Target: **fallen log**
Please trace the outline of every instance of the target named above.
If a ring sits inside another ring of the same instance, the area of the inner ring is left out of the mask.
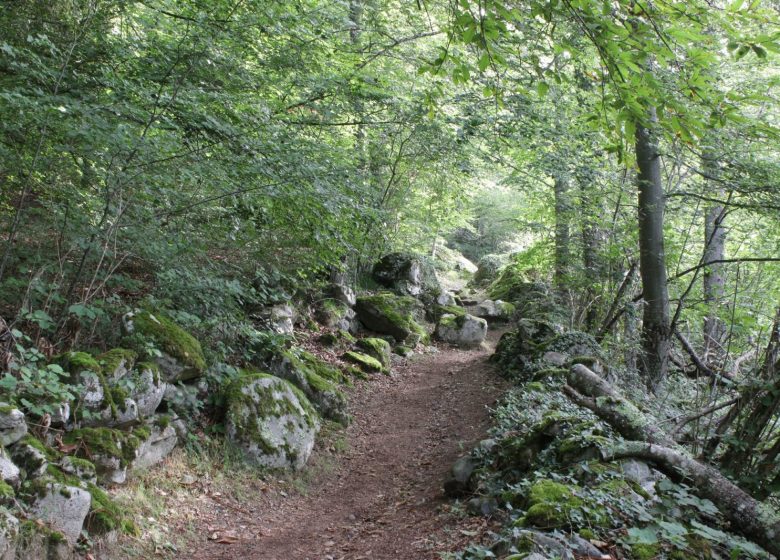
[[[601,450],[602,456],[607,460],[633,457],[652,462],[668,475],[675,478],[683,477],[693,485],[701,495],[711,500],[729,521],[733,528],[765,548],[769,552],[780,557],[780,517],[768,506],[756,500],[721,474],[717,469],[694,459],[667,434],[655,426],[640,410],[605,381],[582,364],[575,364],[567,376],[568,385],[562,389],[574,402],[591,410],[627,439],[631,440]]]
[[[646,442],[627,441],[602,451],[603,460],[612,460],[626,458],[636,458],[651,462],[671,477],[682,477],[694,486],[700,495],[712,501],[729,521],[734,529],[776,556],[780,556],[780,516],[773,512],[770,507],[755,499],[730,481],[715,468],[697,461],[683,454],[677,450]]]
[[[645,441],[669,447],[676,447],[676,442],[664,432],[646,420],[645,415],[631,402],[618,393],[611,385],[588,368],[581,364],[574,364],[571,369],[567,379],[570,386],[563,389],[569,398],[581,406],[591,410],[610,424],[626,439]]]

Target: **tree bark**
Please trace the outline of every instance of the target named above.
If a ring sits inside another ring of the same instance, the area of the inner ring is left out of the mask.
[[[753,498],[726,478],[716,469],[688,457],[677,450],[646,442],[628,441],[602,451],[602,456],[606,461],[624,458],[637,458],[655,463],[659,468],[672,478],[683,478],[694,486],[701,495],[711,500],[730,522],[732,527],[776,556],[780,554],[780,518],[772,510]]]
[[[719,262],[708,266],[704,269],[703,282],[703,290],[704,300],[708,310],[708,314],[704,321],[703,335],[704,339],[704,353],[705,360],[713,350],[716,356],[722,354],[720,350],[726,331],[724,322],[719,318],[718,310],[724,295],[725,278],[723,274],[723,265]],[[708,208],[705,217],[704,246],[703,263],[725,260],[726,230],[724,226],[725,212],[722,204],[714,204]],[[714,154],[706,150],[702,157],[702,163],[707,176],[717,177],[718,169]],[[722,199],[724,195],[723,191],[719,188],[715,198]]]
[[[716,504],[734,528],[775,555],[780,554],[780,518],[721,474],[718,470],[687,456],[686,451],[664,432],[655,426],[629,401],[623,397],[609,384],[582,364],[571,367],[567,380],[570,386],[564,386],[564,392],[576,403],[589,409],[611,425],[625,438],[638,441],[626,441],[601,450],[602,457],[607,460],[633,457],[653,462],[672,478],[684,478],[696,488],[699,493]]]
[[[568,192],[568,181],[562,175],[555,176],[554,187],[555,213],[555,284],[557,289],[561,292],[565,291],[567,287],[567,278],[569,273],[570,259],[570,233],[569,229],[570,219],[570,204]]]
[[[635,139],[638,174],[638,213],[640,260],[640,273],[645,303],[643,317],[641,369],[649,389],[656,391],[664,381],[668,368],[668,355],[670,343],[670,319],[666,272],[663,229],[665,204],[659,155],[657,145],[651,128],[656,121],[655,108],[650,108],[648,115],[648,126],[637,122]]]

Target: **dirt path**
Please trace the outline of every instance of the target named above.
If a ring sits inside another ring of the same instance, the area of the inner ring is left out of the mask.
[[[315,452],[312,469],[319,474],[304,494],[269,497],[250,511],[224,510],[223,526],[239,527],[241,540],[231,544],[205,543],[190,556],[198,560],[225,559],[260,560],[413,559],[438,558],[438,552],[455,548],[468,537],[487,528],[484,520],[454,515],[440,488],[454,460],[469,450],[484,435],[489,423],[487,409],[506,387],[487,362],[490,352],[484,350],[466,351],[442,348],[439,352],[423,355],[403,366],[396,366],[394,375],[363,383],[352,392],[350,403],[354,421],[346,431],[347,451],[336,456],[335,465],[322,469],[323,452]],[[494,342],[499,334],[492,331],[490,339]]]

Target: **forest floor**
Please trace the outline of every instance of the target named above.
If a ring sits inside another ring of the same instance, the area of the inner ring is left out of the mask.
[[[227,559],[257,560],[416,559],[440,558],[440,552],[456,550],[469,542],[479,541],[492,528],[490,519],[466,515],[463,508],[443,496],[442,486],[454,461],[485,436],[489,423],[489,408],[507,387],[487,361],[500,332],[489,333],[488,349],[466,351],[442,347],[436,352],[417,355],[402,366],[396,365],[392,375],[379,377],[357,385],[349,399],[354,420],[346,430],[326,436],[311,458],[306,482],[289,485],[289,491],[279,490],[278,481],[257,481],[264,487],[250,501],[237,505],[213,490],[200,503],[209,505],[198,512],[193,533],[201,537],[181,556],[198,560]]]

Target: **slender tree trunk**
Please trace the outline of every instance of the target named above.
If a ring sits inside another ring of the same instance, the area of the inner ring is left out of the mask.
[[[578,175],[580,194],[580,216],[582,244],[582,257],[585,276],[585,302],[586,310],[584,321],[586,331],[591,332],[595,330],[598,309],[596,305],[598,283],[603,280],[605,269],[603,261],[599,257],[602,239],[602,234],[597,217],[600,210],[600,202],[594,203],[593,190],[594,174],[591,169],[583,168]]]
[[[638,170],[638,215],[640,258],[640,272],[645,303],[643,317],[641,370],[649,387],[654,391],[664,382],[668,368],[668,355],[670,343],[670,318],[665,259],[663,226],[665,204],[659,155],[657,145],[651,128],[656,121],[655,109],[651,108],[648,113],[648,127],[638,122],[636,128],[636,154]]]
[[[555,214],[555,283],[557,288],[560,292],[564,292],[567,287],[567,278],[569,273],[570,259],[570,233],[569,229],[570,221],[570,204],[568,192],[568,182],[565,177],[559,175],[555,177],[554,186]]]
[[[708,310],[708,314],[704,321],[703,333],[704,337],[704,348],[703,355],[706,361],[710,353],[715,352],[716,356],[721,354],[720,350],[725,334],[725,324],[719,317],[718,311],[724,295],[725,278],[723,274],[723,265],[719,263],[707,266],[704,270],[703,279],[703,290],[704,300]],[[719,204],[715,204],[708,208],[705,218],[705,230],[703,263],[725,259],[726,230],[724,226],[724,207]],[[717,164],[713,154],[708,151],[703,156],[703,167],[708,176],[717,176]],[[718,189],[716,194],[723,195],[722,189]]]

